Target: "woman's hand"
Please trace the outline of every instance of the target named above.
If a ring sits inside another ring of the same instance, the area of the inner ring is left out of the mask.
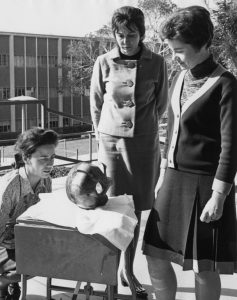
[[[219,219],[222,217],[223,212],[223,208],[226,197],[226,195],[213,191],[212,195],[208,202],[206,204],[204,208],[200,217],[200,220],[203,222],[210,223],[208,222],[220,220]]]
[[[166,169],[162,168],[160,170],[160,175],[155,188],[155,198],[157,197],[158,191],[159,191],[164,180],[164,177]]]

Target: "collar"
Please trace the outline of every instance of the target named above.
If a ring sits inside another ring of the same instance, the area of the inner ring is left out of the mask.
[[[140,59],[152,59],[152,53],[150,49],[148,49],[143,43],[142,48]],[[120,54],[118,46],[115,47],[115,48],[111,50],[108,54],[110,58],[114,60],[117,59],[121,59]]]
[[[198,79],[200,79],[210,75],[216,68],[218,64],[214,61],[212,53],[206,60],[197,65],[193,68],[189,70],[188,74],[190,74],[193,78]]]
[[[19,167],[19,174],[22,186],[22,193],[25,195],[30,193],[35,194],[39,188],[43,187],[44,185],[44,180],[42,179],[41,178],[35,189],[35,191],[33,191],[33,190],[30,183],[25,170],[25,167],[21,167],[20,169]]]

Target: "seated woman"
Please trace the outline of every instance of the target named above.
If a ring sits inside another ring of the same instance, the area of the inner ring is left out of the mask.
[[[17,300],[20,296],[20,289],[18,283],[20,276],[16,272],[14,233],[14,227],[17,217],[21,215],[26,209],[39,201],[38,193],[52,192],[52,182],[50,176],[54,161],[55,155],[55,151],[58,141],[58,135],[53,131],[35,127],[26,131],[19,136],[15,145],[16,155],[15,169],[4,175],[0,180],[0,184],[1,188],[0,193],[0,300]]]

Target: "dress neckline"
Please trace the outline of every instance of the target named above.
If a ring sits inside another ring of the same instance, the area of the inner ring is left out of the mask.
[[[208,58],[199,64],[195,66],[195,67],[191,69],[187,72],[189,76],[195,80],[196,79],[200,79],[209,76],[214,70],[217,66],[218,65],[213,58],[213,57],[212,53]]]
[[[130,56],[123,54],[120,50],[119,48],[119,51],[120,57],[125,60],[139,60],[141,56],[142,51],[142,47],[140,47],[140,50],[134,55]]]

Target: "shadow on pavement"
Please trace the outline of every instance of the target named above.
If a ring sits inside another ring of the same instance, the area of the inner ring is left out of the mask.
[[[221,295],[221,296],[236,297],[237,297],[237,289],[222,288]],[[150,285],[144,285],[143,283],[143,285],[146,290],[148,294],[148,300],[155,299],[154,290],[152,286]],[[192,287],[178,287],[177,292],[184,293],[188,293],[195,294],[195,289]]]
[[[56,294],[52,296],[51,300],[67,300],[72,298],[72,294],[68,293],[58,293],[60,294]],[[46,296],[41,296],[33,294],[27,294],[27,300],[46,300]],[[76,299],[80,299],[80,294],[79,297]]]
[[[70,293],[59,293],[52,296],[52,300],[67,300],[72,298],[72,294]],[[233,297],[237,297],[237,289],[233,289],[223,288],[222,289],[221,295],[224,296]],[[148,294],[148,300],[152,300],[156,299],[153,288],[151,285],[147,285],[143,284],[143,285],[146,290]],[[182,293],[188,293],[195,294],[195,290],[194,288],[186,287],[178,287],[177,292]],[[33,294],[28,294],[27,296],[27,300],[45,300],[46,298],[45,296],[41,296]],[[82,297],[86,297],[83,295],[79,295],[77,299],[85,299]],[[102,299],[99,297],[91,297],[93,298]]]
[[[234,289],[222,288],[222,292],[221,295],[226,296],[228,296],[237,297],[237,289]]]
[[[29,300],[44,300],[47,299],[43,296],[41,296],[33,294],[27,294],[26,299]]]
[[[221,296],[237,297],[237,289],[222,288],[221,292]],[[178,287],[178,290],[176,291],[183,293],[195,293],[195,289],[194,288],[184,287]]]

